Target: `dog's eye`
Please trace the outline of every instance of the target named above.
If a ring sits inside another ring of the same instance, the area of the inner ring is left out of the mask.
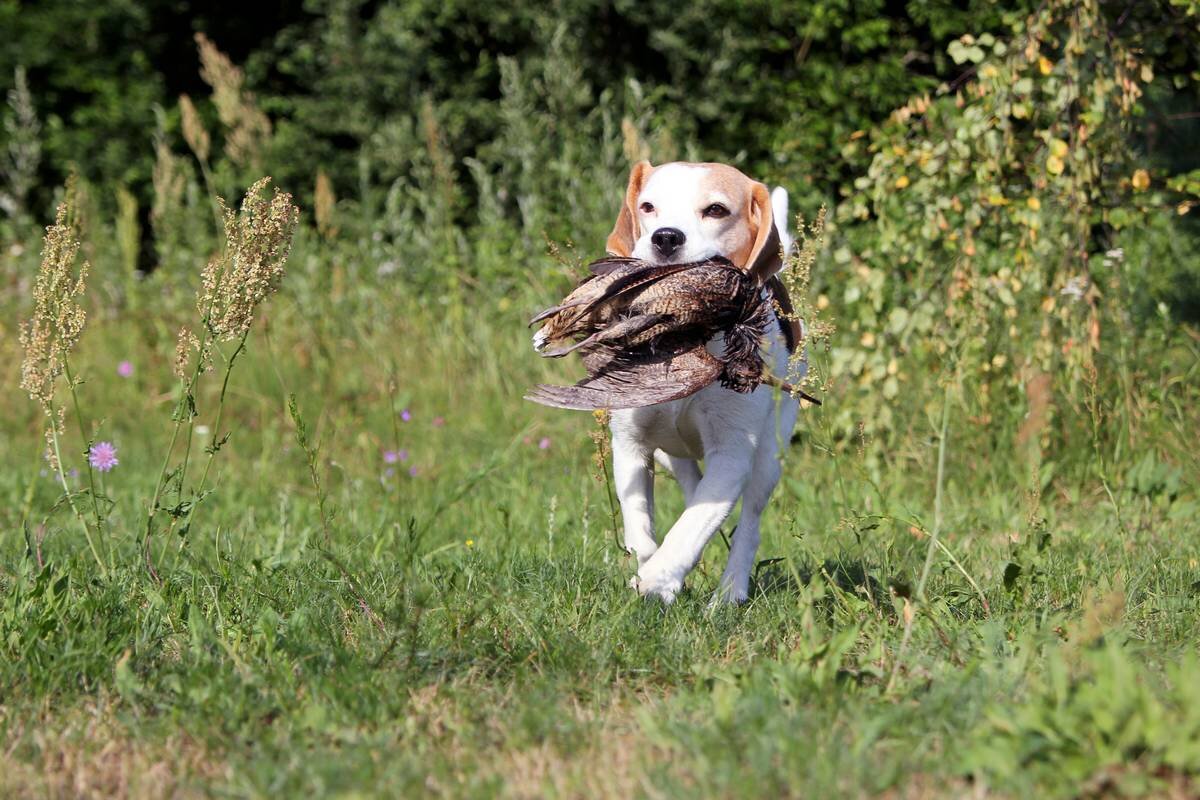
[[[728,216],[730,212],[727,208],[720,204],[714,203],[703,209],[702,214],[704,217],[713,218],[722,218]]]
[[[644,213],[649,214],[654,212],[655,208],[651,203],[647,202],[643,202],[640,206],[640,210]]]

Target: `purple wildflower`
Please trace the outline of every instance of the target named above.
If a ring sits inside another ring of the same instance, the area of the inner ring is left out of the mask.
[[[116,448],[111,442],[98,442],[90,447],[88,458],[91,466],[101,472],[105,472],[109,471],[119,463],[116,453]]]
[[[122,360],[117,367],[117,373],[120,377],[127,378],[132,377],[134,370],[132,363],[127,360]]]
[[[409,468],[408,473],[410,477],[417,477],[419,472],[418,468],[414,465]]]
[[[385,464],[395,464],[401,462],[407,461],[409,457],[409,452],[405,449],[398,450],[384,450],[383,457]]]
[[[538,443],[538,448],[541,450],[548,450],[551,446],[551,439],[548,437],[542,437]]]
[[[412,416],[409,409],[402,409],[401,416],[401,420],[405,422],[409,422],[411,420]]]
[[[395,469],[389,466],[384,473],[384,478],[392,478],[395,474]]]

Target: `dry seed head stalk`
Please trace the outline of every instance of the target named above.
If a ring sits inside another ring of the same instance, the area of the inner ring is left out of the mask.
[[[244,76],[241,70],[202,33],[197,33],[195,37],[201,61],[201,77],[213,90],[213,100],[222,123],[228,130],[225,141],[225,154],[236,164],[254,163],[263,143],[271,134],[270,120],[257,108],[253,94],[244,90]]]
[[[179,104],[181,115],[181,125],[184,138],[191,150],[201,162],[207,162],[210,154],[210,137],[200,118],[197,110],[187,94],[182,94],[179,99]]]
[[[336,197],[329,177],[323,170],[319,168],[316,178],[314,194],[314,214],[318,230],[322,236],[330,237],[336,232],[333,227],[333,215],[336,202]]]
[[[811,280],[812,268],[824,243],[824,230],[827,210],[822,206],[811,224],[806,225],[802,218],[797,219],[797,230],[800,246],[784,277],[785,283],[790,293],[796,296],[797,302],[807,302],[807,295]]]
[[[55,392],[56,380],[63,372],[66,358],[77,342],[86,321],[86,312],[76,300],[84,294],[88,265],[86,261],[76,272],[75,263],[80,243],[70,222],[71,211],[69,198],[58,206],[55,224],[47,228],[40,265],[33,291],[35,306],[32,318],[20,326],[19,340],[24,350],[21,386],[49,415]]]
[[[592,412],[596,425],[590,433],[594,448],[593,459],[593,476],[597,482],[603,483],[607,477],[607,465],[611,458],[611,453],[607,428],[611,418],[610,412],[605,409],[598,409]]]
[[[59,406],[47,415],[51,418],[44,431],[45,447],[45,457],[50,470],[57,471],[60,467],[57,448],[55,446],[55,435],[62,435],[65,430],[65,416],[66,410],[65,406]]]
[[[576,250],[574,242],[568,239],[561,244],[550,238],[544,230],[542,234],[547,250],[547,256],[558,265],[560,273],[577,284],[587,272],[583,259]]]
[[[643,160],[650,160],[650,148],[633,121],[627,116],[622,118],[621,125],[623,153],[630,164]]]
[[[269,201],[261,196],[271,178],[263,178],[250,187],[237,214],[223,205],[225,221],[225,238],[224,253],[209,262],[202,273],[202,289],[198,297],[198,308],[214,339],[233,340],[245,334],[253,322],[255,312],[260,303],[277,288],[285,273],[284,267],[289,254],[300,210],[292,203],[292,196],[277,189]]]
[[[432,167],[434,181],[443,202],[448,203],[453,201],[456,189],[452,158],[446,140],[445,132],[438,119],[436,110],[429,95],[424,95],[420,110],[420,119],[427,152]]]
[[[811,343],[828,341],[834,329],[832,324],[820,318],[820,312],[810,297],[812,269],[823,247],[826,218],[826,209],[822,205],[812,223],[806,224],[802,217],[797,218],[797,241],[799,245],[794,256],[790,258],[780,276],[792,300],[795,311],[790,315],[784,314],[777,306],[776,313],[785,318],[797,318],[801,321],[805,335],[803,346],[797,348],[790,361],[788,369],[790,380],[801,388],[807,388],[817,383],[817,376],[803,365]]]
[[[186,176],[180,167],[180,159],[173,154],[163,135],[155,135],[155,151],[156,157],[152,175],[154,198],[149,218],[158,238],[163,238],[162,225],[172,217],[174,211],[181,208],[183,195],[186,187]]]
[[[182,380],[186,380],[190,351],[199,350],[200,344],[198,338],[186,327],[181,327],[178,332],[173,365],[173,373]]]
[[[8,106],[12,113],[5,115],[4,126],[8,141],[7,152],[0,159],[0,171],[7,180],[10,191],[0,190],[0,207],[9,213],[22,212],[26,209],[26,199],[36,182],[38,169],[41,159],[41,128],[28,84],[25,66],[18,65],[14,71],[14,84],[7,96]]]
[[[115,229],[116,237],[126,274],[132,275],[136,273],[141,237],[141,230],[138,218],[138,203],[136,197],[123,186],[117,189],[116,194],[118,211]]]

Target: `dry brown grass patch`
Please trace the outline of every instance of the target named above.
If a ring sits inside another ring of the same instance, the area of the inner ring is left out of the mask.
[[[0,753],[0,796],[17,800],[25,798],[186,798],[205,796],[204,785],[229,776],[229,768],[204,745],[182,731],[163,740],[145,741],[129,735],[128,731],[114,720],[110,704],[95,704],[67,715],[44,713],[39,719],[19,722],[7,720],[7,712],[0,707],[5,732]]]

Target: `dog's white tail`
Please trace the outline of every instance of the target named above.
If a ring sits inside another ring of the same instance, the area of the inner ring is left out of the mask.
[[[771,193],[771,200],[773,216],[780,239],[785,260],[793,254],[795,241],[790,232],[791,219],[789,215],[789,196],[787,190],[778,185]],[[808,365],[806,356],[802,356],[791,365],[791,377],[798,379],[805,377],[808,371]],[[807,340],[807,328],[804,320],[800,317],[801,340]]]
[[[789,231],[791,222],[788,208],[789,200],[788,191],[779,185],[771,193],[771,200],[773,216],[779,235],[785,257],[791,255],[794,244],[794,239]]]

